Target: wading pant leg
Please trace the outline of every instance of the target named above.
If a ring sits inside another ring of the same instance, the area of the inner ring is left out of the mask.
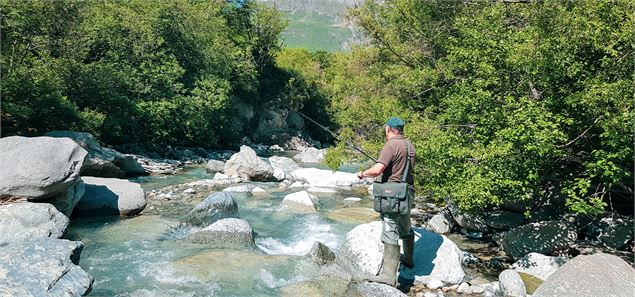
[[[408,237],[413,235],[410,219],[410,213],[404,215],[392,214],[382,214],[381,217],[383,222],[382,227],[382,234],[381,239],[383,243],[387,244],[391,244],[398,245],[398,239]]]

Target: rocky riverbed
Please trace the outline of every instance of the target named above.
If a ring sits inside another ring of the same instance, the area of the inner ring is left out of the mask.
[[[311,148],[298,153],[286,152],[281,156],[263,157],[263,152],[272,148],[242,146],[239,152],[208,152],[198,149],[183,149],[178,159],[162,159],[145,155],[128,155],[102,147],[88,134],[60,131],[41,138],[8,137],[0,140],[1,161],[14,167],[0,171],[0,189],[4,205],[0,206],[0,272],[0,290],[12,296],[227,296],[493,296],[589,296],[584,292],[593,292],[594,296],[628,296],[635,291],[635,271],[632,267],[632,233],[625,226],[632,225],[632,217],[594,218],[565,217],[531,221],[512,211],[501,209],[482,214],[467,214],[450,205],[444,207],[419,201],[411,213],[416,236],[414,269],[400,268],[399,289],[365,282],[364,277],[379,270],[383,246],[379,240],[381,227],[369,193],[370,181],[360,181],[352,173],[355,169],[333,172],[318,165],[324,152]]]

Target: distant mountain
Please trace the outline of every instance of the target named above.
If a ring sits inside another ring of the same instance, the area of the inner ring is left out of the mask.
[[[359,42],[360,38],[359,33],[349,24],[344,19],[345,14],[347,9],[355,5],[363,2],[363,0],[255,0],[269,6],[275,7],[284,13],[289,20],[289,25],[282,35],[283,44],[288,47],[300,47],[315,51],[316,50],[323,50],[331,52],[348,50],[351,44]]]

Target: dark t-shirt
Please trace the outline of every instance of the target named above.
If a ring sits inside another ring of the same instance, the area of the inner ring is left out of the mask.
[[[406,162],[406,157],[407,152],[406,143],[410,143],[410,160],[408,174],[406,178],[407,183],[411,185],[413,184],[414,180],[413,176],[414,172],[415,156],[416,154],[414,146],[402,136],[396,136],[387,141],[383,147],[378,161],[386,166],[386,167],[382,174],[381,181],[382,183],[387,181],[396,182],[400,182],[402,173]]]

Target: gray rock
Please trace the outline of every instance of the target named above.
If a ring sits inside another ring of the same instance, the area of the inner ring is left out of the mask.
[[[352,185],[363,183],[356,176],[354,173],[326,170],[314,168],[302,168],[294,171],[290,174],[293,180],[302,182],[308,184],[312,187],[329,188],[333,188],[350,189]]]
[[[333,261],[337,258],[336,257],[332,250],[320,242],[315,242],[311,250],[307,253],[306,257],[312,260],[315,264],[323,265]]]
[[[506,211],[495,211],[488,215],[485,222],[489,227],[502,230],[508,230],[520,226],[524,224],[524,216],[523,214]]]
[[[260,181],[271,181],[275,180],[273,173],[274,169],[271,165],[257,156],[255,151],[251,148],[243,145],[240,149],[240,152],[235,154],[226,162],[224,170],[225,174],[232,176],[238,176],[249,180]]]
[[[449,209],[454,219],[458,225],[470,231],[476,231],[486,233],[490,232],[490,229],[485,222],[484,218],[481,214],[471,213],[467,213],[462,211],[456,206],[450,204]]]
[[[439,214],[436,214],[428,221],[426,225],[426,229],[439,234],[446,234],[448,233],[452,230],[453,226],[453,222],[447,218],[445,214],[441,213],[437,213]]]
[[[0,248],[0,287],[0,292],[5,296],[82,296],[90,292],[93,282],[92,277],[78,266],[81,251],[84,245],[80,242],[43,237],[31,240],[12,243]]]
[[[45,237],[60,238],[63,234],[69,223],[69,219],[50,204],[46,203],[33,203],[25,202],[0,206],[0,246],[19,241],[30,240],[34,238]]]
[[[522,272],[534,276],[543,280],[545,280],[567,261],[565,257],[555,257],[547,256],[537,253],[529,253],[520,259],[512,265],[513,269],[519,272]]]
[[[511,269],[507,269],[500,273],[499,278],[499,283],[503,296],[516,297],[526,297],[526,290],[524,282],[520,276],[515,270]]]
[[[226,192],[213,192],[203,201],[188,213],[186,219],[187,223],[193,226],[207,226],[219,220],[227,218],[237,218],[239,217],[237,204],[232,195]]]
[[[553,297],[576,296],[621,296],[628,297],[632,296],[635,291],[635,270],[628,263],[616,256],[601,253],[590,255],[580,255],[570,260],[548,278],[533,294],[534,297]]]
[[[462,282],[457,289],[457,293],[466,293],[469,289],[470,285],[466,282]]]
[[[212,174],[217,172],[221,172],[221,174],[224,170],[225,164],[225,162],[218,160],[210,160],[207,162],[206,171],[206,172]]]
[[[620,250],[624,250],[628,243],[632,241],[634,236],[633,222],[633,218],[617,218],[615,219],[607,217],[593,223],[584,231],[587,239],[600,241],[604,245],[608,247]]]
[[[367,297],[402,297],[400,296],[406,297],[407,295],[395,288],[384,284],[376,283],[365,282],[357,285],[356,288],[357,294],[354,296]]]
[[[550,221],[546,222],[531,223],[508,231],[502,241],[502,246],[505,252],[514,259],[518,259],[529,253],[534,252],[549,255],[559,250],[567,248],[576,242],[577,233],[574,227],[566,223],[558,221]]]
[[[250,193],[255,186],[251,185],[238,185],[240,186],[236,186],[228,187],[222,190],[224,192],[244,193]]]
[[[76,206],[73,215],[78,216],[105,216],[109,215],[128,216],[134,215],[139,213],[146,207],[146,196],[144,191],[139,184],[131,182],[127,180],[111,178],[87,177],[83,177],[86,187],[86,191],[84,196]]]
[[[323,149],[320,150],[313,147],[309,147],[301,152],[295,156],[294,155],[294,159],[296,159],[303,163],[319,163],[323,161],[324,159],[325,154],[325,150]]]
[[[286,178],[286,174],[285,173],[282,169],[277,168],[275,169],[273,174],[274,178],[278,181],[282,181]]]
[[[285,174],[289,174],[295,170],[302,168],[293,160],[293,159],[285,157],[277,156],[273,156],[268,159],[271,165],[274,169],[281,169]]]
[[[102,177],[120,177],[144,175],[148,174],[146,171],[133,156],[123,154],[112,149],[102,147],[98,142],[91,134],[83,132],[65,131],[52,131],[45,134],[46,136],[60,138],[70,138],[82,147],[88,152],[88,156],[87,161],[81,169],[83,175]]]
[[[308,193],[307,191],[301,191],[295,193],[289,194],[284,197],[280,205],[280,210],[289,210],[297,212],[315,212],[316,210],[314,203],[314,201],[317,201],[317,197]]]
[[[431,232],[422,228],[413,228],[416,235],[414,253],[414,269],[401,268],[399,279],[400,283],[412,283],[416,285],[425,285],[434,278],[446,284],[453,284],[460,283],[465,275],[461,265],[462,253],[455,244],[444,236]],[[381,264],[384,246],[380,239],[382,223],[377,221],[370,223],[359,225],[349,232],[337,255],[337,263],[350,273],[356,279],[363,279],[378,272]]]
[[[207,227],[193,233],[186,237],[187,240],[195,243],[203,243],[215,248],[255,248],[254,236],[252,228],[246,220],[235,218],[227,218],[218,221]]]
[[[56,207],[58,210],[68,217],[70,217],[75,207],[83,197],[85,193],[85,185],[82,179],[78,177],[77,181],[66,190],[65,193],[59,194],[47,199],[42,201],[43,202],[49,203]]]
[[[79,177],[81,168],[88,153],[72,140],[63,138],[39,137],[30,138],[14,136],[0,139],[0,164],[4,167],[0,171],[0,196],[14,196],[25,197],[35,201],[42,201],[57,195],[65,194],[68,188],[74,185]]]

